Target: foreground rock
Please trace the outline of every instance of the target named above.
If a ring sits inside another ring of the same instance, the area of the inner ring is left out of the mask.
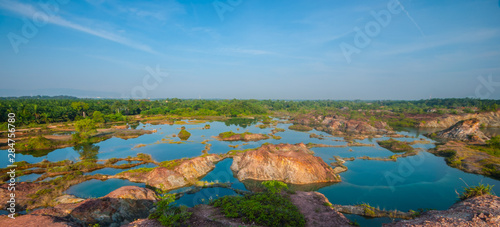
[[[323,194],[316,192],[306,192],[298,191],[294,194],[290,194],[290,199],[293,204],[299,208],[299,212],[304,215],[306,222],[306,226],[310,227],[351,226],[350,221],[344,215],[324,204],[329,203],[327,198]],[[192,213],[191,217],[185,222],[186,226],[220,227],[225,227],[229,226],[233,227],[244,226],[258,226],[252,224],[244,223],[241,218],[228,218],[221,212],[219,208],[203,204],[201,204],[187,210]],[[161,227],[162,225],[156,220],[144,219],[140,219],[122,227]]]
[[[313,156],[311,151],[302,143],[296,145],[286,144],[273,145],[271,144],[263,145],[259,148],[254,150],[248,151],[241,155],[233,157],[233,161],[231,168],[235,173],[238,179],[241,181],[249,179],[262,181],[271,180],[277,180],[294,184],[305,184],[331,182],[341,182],[340,178],[321,158]]]
[[[62,227],[79,227],[79,225],[75,223],[67,222],[66,220],[56,217],[47,216],[39,215],[25,215],[19,216],[14,219],[8,218],[5,214],[0,217],[0,226],[21,226],[26,227],[35,226],[39,226]]]
[[[221,160],[220,155],[206,155],[208,156],[198,157],[182,161],[180,164],[174,167],[158,167],[148,171],[129,171],[118,174],[113,178],[123,178],[131,181],[144,183],[150,186],[164,190],[169,190],[185,186],[196,182],[199,177],[203,176],[215,168],[215,163]]]
[[[18,217],[14,220],[15,225],[9,225],[9,220],[4,219],[0,219],[0,226],[86,226],[98,224],[101,226],[119,226],[133,221],[137,219],[148,217],[150,211],[154,206],[154,204],[157,200],[156,193],[152,190],[135,186],[126,186],[118,189],[101,198],[95,199],[87,199],[78,203],[63,203],[51,208],[46,208],[34,211],[29,214]]]
[[[436,133],[436,137],[444,139],[464,141],[485,143],[484,142],[489,139],[479,130],[480,122],[479,120],[474,118],[474,119],[463,120],[458,122],[452,126],[444,130],[440,131]]]
[[[294,194],[290,194],[290,198],[292,202],[299,210],[304,216],[306,220],[306,226],[317,227],[344,226],[352,226],[350,221],[342,214],[336,211],[331,207],[324,204],[330,204],[327,198],[323,194],[316,192],[306,192],[298,191]]]
[[[430,226],[486,226],[500,226],[500,198],[496,196],[486,195],[485,196],[475,197],[456,203],[447,210],[441,211],[429,211],[418,217],[412,220],[407,220],[389,224],[385,224],[384,226],[391,226],[395,227],[404,226]]]
[[[37,192],[40,188],[41,184],[37,183],[27,182],[19,182],[21,183],[16,182],[15,194],[16,206],[16,210],[25,210],[30,200],[33,200],[28,196]],[[0,209],[5,210],[10,205],[7,201],[11,198],[10,195],[13,191],[9,191],[9,184],[3,183],[0,187]]]

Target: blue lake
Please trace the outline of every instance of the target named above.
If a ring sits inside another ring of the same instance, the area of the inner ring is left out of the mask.
[[[461,192],[466,184],[475,185],[479,183],[497,185],[493,190],[500,196],[500,181],[478,175],[466,173],[447,166],[443,158],[434,156],[424,150],[434,147],[434,144],[415,144],[414,147],[424,149],[416,156],[403,158],[399,158],[397,162],[387,161],[361,160],[349,161],[345,163],[349,170],[340,174],[342,181],[316,190],[324,194],[332,203],[346,205],[351,204],[368,203],[372,206],[387,210],[396,209],[404,211],[422,208],[446,209],[457,201],[456,191]],[[271,139],[253,142],[229,142],[217,141],[213,137],[224,131],[262,133],[267,134],[271,132],[272,128],[261,129],[254,124],[246,125],[229,124],[225,122],[207,122],[197,124],[177,125],[162,125],[140,124],[138,128],[158,130],[157,132],[126,140],[118,138],[114,138],[95,144],[98,148],[97,159],[123,158],[141,153],[150,154],[158,162],[186,157],[195,157],[201,155],[205,145],[200,142],[207,140],[212,145],[209,153],[224,153],[234,149],[228,145],[239,145],[237,149],[256,148],[267,142],[275,144],[282,143],[317,143],[335,145],[345,145],[346,143],[323,132],[313,130],[309,132],[299,132],[287,129],[290,124],[277,124],[278,128],[286,129],[286,131],[276,133],[280,140]],[[328,164],[334,161],[333,156],[348,157],[368,156],[373,157],[388,157],[393,153],[377,145],[376,141],[388,138],[374,138],[357,142],[374,144],[374,147],[312,148],[316,156],[320,157]],[[145,185],[118,179],[111,179],[106,181],[92,180],[71,187],[66,193],[86,198],[103,196],[124,185]],[[232,159],[227,159],[216,164],[216,168],[200,180],[207,181],[230,182],[233,188],[247,190],[244,184],[237,180],[230,169]],[[207,188],[193,194],[187,194],[177,200],[177,204],[191,206],[201,203],[206,203],[211,199],[226,195],[236,195],[234,191],[224,188]],[[56,149],[42,157],[17,154],[16,161],[39,162],[43,160],[58,161],[68,159],[77,161],[80,157],[79,152],[72,148]],[[350,219],[355,220],[363,226],[379,226],[383,223],[391,222],[389,218],[367,219],[354,215],[346,215]],[[399,133],[416,138],[396,138],[405,141],[419,140],[426,131],[418,131],[411,128]],[[178,133],[182,125],[191,133],[191,137],[180,144],[172,144],[167,141],[181,141],[178,137],[171,136]],[[106,168],[85,174],[105,174],[112,175],[125,170]],[[21,182],[36,179],[37,175],[21,177]],[[310,138],[310,133],[326,136],[322,139]],[[134,168],[156,166],[151,163]],[[178,192],[191,189],[187,187],[173,191]],[[206,124],[210,124],[211,129],[201,129]],[[1,159],[1,164],[5,166],[8,164],[5,159]],[[147,146],[133,148],[141,143]],[[122,161],[118,164],[125,164],[129,162]]]

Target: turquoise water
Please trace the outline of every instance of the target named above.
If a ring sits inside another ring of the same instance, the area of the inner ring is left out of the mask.
[[[100,197],[104,196],[117,189],[124,186],[134,186],[145,187],[144,183],[136,183],[121,179],[110,179],[103,181],[92,179],[93,180],[86,181],[77,185],[71,186],[66,192],[66,194],[70,194],[82,198],[91,198]]]
[[[16,178],[17,181],[20,182],[27,182],[34,181],[39,178],[42,174],[27,174],[29,175],[24,175]]]
[[[387,210],[396,209],[404,211],[411,209],[416,210],[420,208],[446,209],[457,201],[456,191],[461,192],[466,183],[473,186],[479,183],[494,185],[494,193],[500,195],[500,181],[473,174],[469,174],[447,166],[444,159],[423,151],[417,156],[401,158],[396,162],[362,160],[348,161],[344,164],[350,169],[340,174],[342,182],[319,188],[310,187],[324,194],[332,203],[346,205],[364,203]],[[218,141],[211,137],[223,132],[230,131],[239,133],[247,131],[254,133],[270,133],[272,128],[261,129],[255,126],[256,121],[248,120],[246,124],[236,121],[232,124],[224,122],[210,122],[184,126],[192,134],[188,141],[181,144],[162,143],[162,139],[181,140],[171,135],[178,133],[183,125],[162,125],[140,124],[137,128],[156,129],[156,133],[144,135],[137,138],[125,140],[118,138],[113,138],[93,145],[93,150],[98,159],[123,158],[141,153],[150,154],[158,162],[186,157],[195,157],[201,155],[205,146],[202,141],[207,140],[212,145],[209,153],[224,153],[233,149],[227,145],[240,145],[238,149],[255,148],[267,142],[275,144],[282,143],[318,143],[334,145],[343,145],[347,143],[333,140],[340,139],[319,131],[303,132],[288,130],[289,124],[277,124],[287,131],[275,133],[281,140],[271,139],[253,142],[230,142]],[[374,138],[357,142],[374,144],[374,147],[312,148],[316,156],[320,157],[327,163],[333,162],[333,156],[348,157],[368,156],[373,157],[388,157],[393,153],[377,145],[376,141],[388,138]],[[81,197],[97,197],[102,196],[124,185],[145,185],[130,182],[126,180],[111,179],[106,181],[91,180],[72,187],[66,192]],[[67,159],[76,160],[89,153],[77,149],[65,148],[55,150],[42,157],[17,154],[16,161],[38,162],[43,160],[56,161]],[[230,169],[232,159],[227,159],[218,163],[215,169],[200,180],[207,181],[231,182],[234,188],[246,190],[245,185],[237,180]],[[187,194],[176,203],[191,206],[206,202],[219,196],[236,194],[232,190],[223,188],[207,188],[193,194]],[[378,226],[382,223],[390,222],[390,219],[367,219],[354,215],[348,217],[355,219],[363,226]],[[407,141],[420,140],[427,131],[419,131],[412,129],[406,129],[401,134],[412,136],[417,138],[396,138],[400,140]],[[106,168],[86,174],[115,174],[124,170]],[[415,144],[413,147],[427,149],[432,148],[434,144]],[[324,135],[325,139],[309,138],[310,133]],[[37,176],[32,174],[19,179],[23,182]],[[210,124],[211,128],[207,130],[201,128],[206,124]],[[7,165],[6,159],[1,159],[0,164]],[[134,148],[137,144],[147,144],[143,147]],[[153,163],[139,167],[154,167]],[[191,188],[187,187],[175,191],[184,191]],[[129,162],[123,161],[119,164],[125,164]]]

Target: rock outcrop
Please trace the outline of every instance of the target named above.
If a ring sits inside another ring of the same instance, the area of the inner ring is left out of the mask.
[[[307,149],[306,145],[301,143],[296,145],[286,144],[282,144],[274,145],[270,144],[264,145],[257,149],[246,152],[240,156],[233,157],[233,161],[231,168],[235,173],[238,179],[241,181],[249,179],[262,181],[269,180],[277,180],[294,184],[305,184],[331,182],[341,182],[340,178],[321,158],[313,156],[311,151]]]
[[[452,126],[444,130],[440,131],[436,133],[436,137],[444,139],[455,140],[475,142],[484,142],[489,139],[479,130],[480,122],[478,119],[472,118],[474,119],[463,120],[458,122]]]
[[[319,116],[305,115],[294,117],[293,122],[303,125],[314,126],[315,130],[324,131],[333,135],[344,136],[342,135],[351,134],[369,135],[380,134],[384,134],[388,132],[391,128],[385,122],[381,121],[377,121],[373,123],[370,123],[366,121],[358,120],[347,119],[346,117],[338,115],[329,116],[317,115]]]
[[[330,204],[327,198],[323,194],[316,192],[306,192],[298,191],[294,194],[290,194],[290,199],[292,202],[299,210],[304,216],[306,220],[306,226],[315,227],[345,226],[352,226],[349,219],[348,219],[342,214],[336,211],[331,207],[324,204]]]
[[[431,210],[412,220],[399,221],[395,223],[385,224],[384,226],[398,227],[407,226],[421,227],[448,226],[500,226],[500,198],[492,195],[485,195],[483,196],[471,198],[457,203],[452,206],[447,210],[441,211]]]
[[[147,172],[133,172],[135,171],[124,172],[114,176],[114,178],[122,178],[130,180],[130,181],[144,183],[150,186],[164,190],[169,190],[185,186],[196,181],[200,177],[205,175],[210,171],[215,168],[215,163],[222,159],[219,155],[212,154],[201,157],[192,158],[184,161],[174,168],[159,167]]]
[[[455,115],[450,115],[428,120],[423,121],[418,124],[418,127],[425,128],[446,128],[450,127],[456,123],[456,122],[473,118],[477,119],[486,127],[500,127],[500,110],[495,112],[489,112],[469,114]]]
[[[9,225],[10,219],[0,218],[0,226],[87,226],[97,224],[101,226],[118,226],[132,222],[137,219],[147,218],[157,199],[156,193],[150,189],[142,188],[135,186],[126,186],[118,189],[101,198],[93,199],[87,199],[78,203],[62,203],[50,208],[46,208],[34,211],[27,215],[20,216],[13,220],[13,225]]]
[[[23,226],[27,227],[34,226],[39,226],[62,227],[79,227],[80,225],[66,221],[66,220],[56,217],[41,215],[25,215],[19,216],[14,219],[10,218],[3,214],[0,218],[0,226]]]

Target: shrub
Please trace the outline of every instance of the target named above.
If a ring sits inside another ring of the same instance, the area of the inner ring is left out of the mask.
[[[280,193],[283,189],[287,190],[288,188],[287,184],[284,183],[280,181],[274,180],[270,180],[272,181],[266,181],[262,182],[262,185],[266,187],[267,191],[274,194],[276,193]]]
[[[265,226],[305,226],[305,220],[303,216],[290,200],[281,194],[267,192],[263,193],[259,193],[243,196],[227,196],[219,198],[212,202],[212,205],[216,207],[220,207],[225,216],[231,218],[241,218],[246,223],[253,223]]]
[[[149,219],[157,219],[162,225],[167,226],[184,226],[186,221],[191,217],[192,213],[187,211],[187,207],[183,206],[178,207],[174,206],[173,202],[175,201],[175,194],[164,194],[161,198],[156,205],[156,210],[150,214]]]
[[[237,134],[231,131],[227,131],[229,132],[224,132],[219,134],[219,137],[223,139],[228,138],[234,135],[235,135]]]
[[[191,136],[191,132],[190,134],[187,130],[186,131],[184,127],[178,134],[178,136],[181,140],[185,140],[189,139],[189,137]]]
[[[297,131],[308,131],[312,130],[312,128],[308,126],[302,125],[292,125],[288,127],[289,129]]]
[[[405,152],[410,152],[414,150],[413,147],[412,147],[406,142],[399,141],[391,138],[392,139],[381,141],[377,141],[377,142],[380,146],[389,150],[396,153]]]
[[[75,127],[76,131],[81,135],[79,136],[85,139],[85,138],[89,138],[93,132],[94,133],[97,132],[96,127],[96,123],[92,120],[90,118],[86,118],[82,120],[80,120],[75,122]]]
[[[495,185],[486,185],[486,186],[480,183],[478,186],[468,187],[464,187],[464,191],[463,193],[459,195],[460,200],[464,200],[470,198],[483,195],[490,195],[493,187]]]
[[[26,142],[21,142],[16,145],[17,150],[23,151],[36,150],[46,150],[54,148],[56,144],[50,140],[40,135],[41,136],[33,137],[35,138],[31,138]]]

